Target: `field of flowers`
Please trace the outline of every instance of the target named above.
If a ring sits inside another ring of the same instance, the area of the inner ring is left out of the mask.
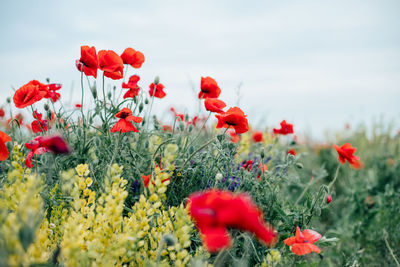
[[[158,104],[168,93],[168,87],[156,76],[150,85],[142,84],[137,73],[146,59],[141,52],[128,48],[120,55],[111,50],[96,51],[95,47],[82,46],[76,61],[77,73],[81,79],[81,102],[73,107],[64,106],[60,83],[31,80],[13,92],[1,108],[0,155],[0,266],[400,266],[400,137],[393,125],[377,124],[369,132],[362,126],[355,129],[345,129],[329,142],[321,143],[296,135],[295,122],[280,121],[263,129],[252,128],[247,119],[245,107],[228,107],[220,97],[221,89],[212,77],[200,77],[198,99],[203,109],[196,114],[184,114],[171,107],[169,121],[161,121],[153,114]],[[107,89],[110,79],[120,81],[120,88]],[[84,103],[84,96],[91,94],[92,103]]]

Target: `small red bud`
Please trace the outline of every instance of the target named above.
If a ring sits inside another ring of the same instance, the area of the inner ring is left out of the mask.
[[[332,200],[332,199],[331,195],[328,195],[327,198],[326,202],[327,202],[328,205]]]

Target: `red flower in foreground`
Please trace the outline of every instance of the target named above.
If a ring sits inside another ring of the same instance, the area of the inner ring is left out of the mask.
[[[199,230],[202,235],[203,241],[209,252],[216,252],[231,245],[231,238],[227,228],[234,228],[250,232],[257,236],[264,244],[271,246],[275,244],[277,240],[277,234],[272,227],[263,220],[262,213],[258,208],[251,200],[247,194],[235,194],[229,191],[224,191],[213,189],[208,191],[193,193],[189,198],[188,204],[189,208],[189,213],[196,223]]]
[[[198,97],[199,99],[204,98],[218,98],[221,92],[221,91],[217,83],[213,78],[209,77],[201,77],[201,90],[199,93]]]
[[[104,71],[104,75],[109,78],[116,80],[123,78],[123,71],[124,67],[123,62],[120,56],[113,51],[111,50],[100,50],[98,54],[99,60],[99,68]]]
[[[137,83],[140,79],[141,78],[137,75],[132,75],[129,79],[128,83],[123,82],[122,84],[122,88],[129,89],[124,95],[123,97],[124,99],[129,98],[133,98],[138,95],[140,88]]]
[[[334,145],[334,147],[338,153],[339,154],[339,158],[338,158],[340,163],[345,164],[346,160],[350,163],[352,167],[357,169],[362,168],[362,164],[359,157],[353,155],[354,153],[357,149],[353,147],[352,146],[350,143],[346,143],[340,147],[336,145]]]
[[[98,56],[97,56],[95,47],[93,45],[92,47],[86,46],[81,46],[81,58],[78,60],[76,60],[76,66],[79,71],[83,71],[84,72],[86,76],[92,76],[97,79],[97,72],[99,64],[98,60]]]
[[[9,152],[5,144],[6,143],[10,141],[11,141],[10,135],[9,137],[5,132],[0,131],[0,161],[3,161],[7,159],[9,155]]]
[[[166,94],[163,90],[165,88],[163,84],[159,83],[156,85],[153,83],[151,83],[149,87],[150,88],[149,92],[150,96],[153,96],[159,98],[163,98],[167,95]]]
[[[224,111],[222,109],[226,107],[226,103],[216,98],[206,98],[204,104],[207,111],[218,113],[224,113]]]
[[[263,140],[263,133],[259,131],[255,131],[257,132],[254,132],[253,137],[252,135],[253,141],[257,143],[258,142],[262,142]]]
[[[48,86],[37,81],[37,80],[33,80],[28,83],[24,85],[16,91],[13,97],[13,100],[16,107],[21,109],[31,105],[39,101],[45,96],[48,94]]]
[[[248,122],[246,118],[246,116],[240,108],[236,107],[231,107],[233,108],[228,109],[228,111],[224,113],[215,115],[218,120],[218,122],[216,128],[227,128],[231,126],[235,129],[236,134],[244,133],[248,131],[249,127],[248,126]]]
[[[289,124],[284,120],[280,123],[281,127],[280,129],[275,129],[274,127],[273,132],[275,134],[280,134],[285,135],[290,134],[294,132],[293,129],[293,124]]]
[[[47,120],[42,120],[42,114],[41,114],[36,111],[34,111],[33,114],[34,119],[35,119],[31,124],[32,131],[35,133],[42,132],[42,131],[45,132],[48,130],[48,124]]]
[[[143,183],[145,188],[147,188],[148,185],[150,181],[151,175],[142,175]]]
[[[296,150],[292,148],[293,149],[288,150],[287,153],[288,154],[292,154],[290,155],[296,156],[297,154]]]
[[[136,123],[141,123],[142,119],[143,118],[139,117],[132,116],[132,111],[128,108],[123,108],[122,110],[115,115],[115,117],[120,118],[116,124],[112,127],[111,132],[128,132],[132,131],[134,132],[138,132],[138,131],[131,122],[132,120]]]
[[[140,68],[145,60],[145,59],[144,55],[140,52],[135,50],[132,48],[126,48],[122,54],[121,53],[121,57],[122,59],[124,64],[128,64],[132,66],[134,68]]]
[[[28,154],[25,163],[28,168],[32,168],[33,167],[32,160],[33,156],[43,154],[47,152],[51,152],[55,154],[67,154],[71,151],[70,150],[67,144],[63,138],[59,136],[49,136],[45,137],[39,136],[37,137],[31,141],[25,144],[25,147],[31,150]]]
[[[309,229],[305,229],[302,233],[299,227],[296,228],[296,233],[295,237],[290,237],[284,240],[284,243],[289,246],[291,246],[291,250],[294,254],[299,255],[303,255],[308,254],[312,252],[320,253],[320,249],[315,245],[313,244],[321,238],[321,234],[320,234],[315,231]]]

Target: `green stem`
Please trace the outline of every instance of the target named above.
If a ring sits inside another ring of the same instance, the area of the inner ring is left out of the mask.
[[[334,178],[329,184],[328,186],[329,192],[331,188],[337,179],[340,167],[340,165],[341,167],[340,162],[336,170]]]

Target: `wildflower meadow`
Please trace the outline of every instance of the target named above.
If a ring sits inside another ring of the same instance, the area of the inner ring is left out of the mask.
[[[136,49],[127,48],[123,51],[103,50],[86,45],[77,48],[75,67],[72,58],[70,62],[81,82],[72,92],[81,96],[81,102],[69,107],[63,101],[63,81],[39,81],[26,76],[26,83],[9,90],[9,97],[1,104],[0,159],[0,266],[278,266],[400,266],[400,131],[391,123],[377,123],[371,128],[361,126],[336,133],[334,140],[319,142],[296,133],[296,122],[284,118],[262,128],[253,128],[246,115],[246,107],[227,106],[220,96],[222,89],[213,75],[197,78],[199,111],[190,115],[172,106],[162,121],[156,114],[157,107],[168,93],[169,86],[155,74],[152,84],[146,84],[140,80],[142,64],[146,64],[145,55]],[[110,81],[117,81],[119,86],[109,87]]]

